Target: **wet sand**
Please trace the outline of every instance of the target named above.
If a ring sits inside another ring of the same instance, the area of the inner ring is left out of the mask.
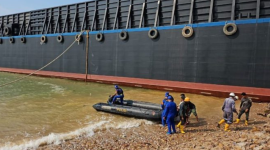
[[[76,149],[80,150],[89,149],[110,149],[114,150],[127,149],[240,149],[261,149],[270,150],[270,118],[257,115],[257,113],[262,113],[268,109],[268,104],[258,103],[254,103],[251,109],[249,125],[247,126],[244,125],[245,113],[241,118],[240,124],[233,124],[230,126],[231,132],[224,132],[224,124],[219,128],[216,127],[218,121],[222,120],[222,115],[220,116],[209,113],[205,113],[209,115],[204,117],[204,114],[199,114],[199,122],[196,122],[194,115],[191,118],[191,123],[185,130],[186,134],[181,134],[177,128],[177,134],[166,135],[167,127],[162,127],[160,124],[156,123],[150,125],[146,124],[143,124],[138,127],[123,129],[113,129],[95,130],[95,134],[91,137],[87,137],[86,135],[82,135],[73,139],[67,140],[58,145],[50,145],[40,146],[38,150],[63,149],[71,150]],[[234,120],[236,119],[236,115],[234,115]]]

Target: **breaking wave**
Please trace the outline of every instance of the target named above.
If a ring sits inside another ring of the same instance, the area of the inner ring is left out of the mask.
[[[34,140],[29,141],[23,144],[17,145],[13,145],[9,143],[7,143],[4,147],[0,147],[0,150],[23,150],[36,149],[40,146],[45,145],[49,145],[53,144],[57,145],[67,140],[75,139],[77,137],[81,135],[85,135],[89,137],[93,136],[95,133],[94,131],[98,129],[109,128],[113,128],[118,129],[125,128],[123,129],[129,128],[138,127],[143,124],[153,124],[153,122],[141,119],[140,120],[134,119],[131,120],[118,123],[111,120],[109,121],[101,121],[97,123],[88,123],[91,124],[84,128],[79,129],[68,133],[60,133],[58,134],[52,133],[47,136]]]

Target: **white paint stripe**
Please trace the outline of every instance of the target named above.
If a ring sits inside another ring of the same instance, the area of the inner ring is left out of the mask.
[[[258,100],[260,98],[256,97],[249,97],[249,98]]]
[[[164,90],[167,90],[172,91],[173,89],[168,88],[164,88]]]
[[[204,94],[211,95],[212,93],[205,92],[201,92],[199,93]]]

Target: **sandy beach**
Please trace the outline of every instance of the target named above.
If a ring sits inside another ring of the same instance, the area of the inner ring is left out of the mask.
[[[58,145],[50,145],[40,146],[38,150],[63,149],[83,149],[110,149],[114,150],[125,149],[240,149],[263,149],[267,150],[270,149],[270,119],[256,114],[261,113],[268,109],[268,104],[258,103],[253,103],[251,111],[249,125],[245,127],[244,123],[245,115],[242,116],[240,124],[235,124],[231,125],[231,132],[224,132],[224,125],[219,128],[216,127],[217,123],[223,116],[203,116],[203,114],[199,114],[199,123],[192,116],[191,123],[185,130],[187,134],[181,134],[177,128],[177,134],[166,135],[167,127],[162,127],[159,123],[147,124],[143,124],[138,127],[123,129],[113,129],[95,130],[95,134],[93,136],[89,137],[82,135],[73,139],[67,140]],[[233,119],[236,120],[236,114]]]

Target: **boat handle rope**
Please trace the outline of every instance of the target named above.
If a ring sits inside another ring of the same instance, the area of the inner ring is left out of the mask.
[[[15,80],[5,83],[1,85],[0,84],[0,88],[6,86],[20,81],[27,78],[27,77],[31,76],[36,73],[42,70],[54,62],[67,52],[77,41],[85,31],[83,31],[85,30],[81,31],[79,35],[69,47],[54,59],[50,62],[44,66],[37,70],[29,74]]]

